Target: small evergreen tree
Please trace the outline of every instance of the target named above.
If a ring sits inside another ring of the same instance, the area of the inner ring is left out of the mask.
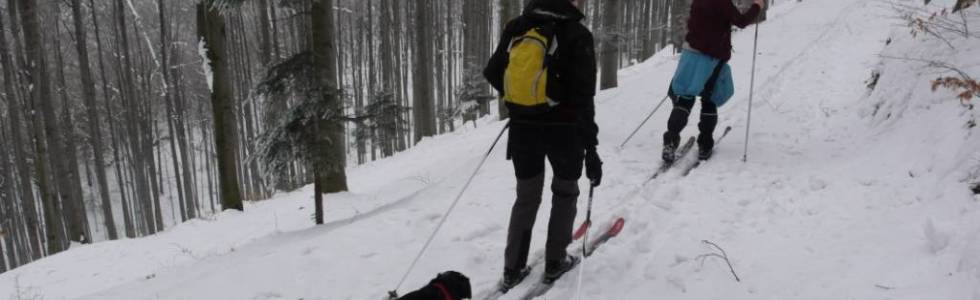
[[[363,110],[363,114],[356,117],[355,120],[358,124],[357,128],[354,133],[355,137],[358,141],[369,141],[376,143],[382,153],[383,158],[394,154],[400,134],[406,134],[409,122],[405,115],[411,110],[401,105],[396,101],[395,96],[391,91],[379,91],[372,95],[372,101]]]
[[[273,120],[270,127],[260,135],[257,145],[257,156],[250,158],[260,160],[265,167],[266,177],[273,178],[286,175],[291,164],[296,161],[315,166],[313,172],[325,172],[319,168],[336,169],[344,169],[344,158],[330,156],[325,148],[331,146],[323,144],[343,142],[323,138],[322,122],[343,122],[349,119],[342,112],[335,109],[330,101],[323,101],[323,96],[338,96],[341,90],[325,90],[325,87],[316,83],[312,52],[307,51],[297,54],[270,68],[266,77],[258,84],[257,93],[268,99],[283,101],[288,97],[269,97],[273,96],[290,96],[297,101]],[[322,224],[322,205],[318,205],[317,214],[317,224]],[[271,107],[276,104],[266,100],[266,105]],[[314,180],[314,185],[320,185],[319,180]],[[319,195],[320,188],[315,188]]]
[[[481,116],[481,112],[488,110],[489,102],[497,98],[487,92],[486,81],[476,67],[470,66],[469,71],[465,74],[461,84],[456,91],[456,95],[461,102],[461,104],[448,111],[442,113],[442,117],[454,120],[461,117],[464,125],[468,121],[472,121],[476,127],[476,119]]]

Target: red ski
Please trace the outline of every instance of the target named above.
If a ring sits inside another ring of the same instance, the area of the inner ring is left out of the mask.
[[[585,241],[584,253],[578,253],[577,256],[582,257],[587,257],[592,255],[597,248],[612,238],[618,236],[623,230],[625,223],[625,219],[621,217],[617,217],[611,226],[594,239]],[[548,282],[538,281],[521,297],[518,299],[529,300],[539,297],[547,293],[553,286],[553,282]],[[572,273],[570,270],[564,274]],[[554,281],[561,279],[559,278]]]

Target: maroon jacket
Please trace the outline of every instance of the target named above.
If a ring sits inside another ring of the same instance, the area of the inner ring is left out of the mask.
[[[686,40],[691,47],[703,53],[726,62],[731,58],[731,26],[733,25],[744,28],[756,20],[761,10],[759,6],[755,4],[744,14],[740,13],[731,0],[694,0],[691,9]]]

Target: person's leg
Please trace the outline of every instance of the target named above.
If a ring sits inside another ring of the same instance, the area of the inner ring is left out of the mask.
[[[710,157],[714,144],[713,134],[718,122],[718,107],[714,102],[706,98],[702,98],[701,101],[702,106],[701,111],[700,121],[698,125],[700,132],[698,139],[699,151],[699,156],[703,159]]]
[[[552,201],[552,208],[549,222],[548,235],[546,246],[546,260],[549,261],[561,260],[567,255],[566,248],[571,243],[575,217],[577,213],[577,200],[580,193],[577,180],[572,180],[555,177],[552,182],[551,189],[553,194]]]
[[[699,159],[705,160],[709,158],[713,152],[714,141],[713,134],[718,121],[718,107],[712,99],[714,95],[720,75],[726,64],[723,62],[718,62],[714,68],[703,89],[700,95],[701,99],[701,112],[700,121],[698,126],[700,132],[698,137],[699,153]]]
[[[509,224],[507,242],[505,253],[505,279],[522,271],[526,266],[532,231],[541,199],[544,181],[544,149],[538,137],[539,133],[534,127],[512,125],[508,147],[514,165],[517,182],[517,197],[512,209]]]
[[[508,231],[507,244],[505,251],[505,272],[519,272],[526,266],[532,234],[533,227],[536,220],[537,212],[541,202],[544,179],[544,174],[543,172],[531,178],[517,179],[517,198],[512,208]],[[518,163],[515,157],[515,165]]]
[[[578,141],[576,129],[560,131],[553,135],[559,138],[552,145],[547,154],[554,174],[551,188],[553,196],[546,247],[546,261],[556,261],[565,259],[567,255],[566,248],[571,243],[574,220],[577,213],[576,203],[580,193],[578,183],[583,171],[584,157],[584,150]]]
[[[663,160],[671,162],[675,159],[674,155],[680,141],[680,132],[686,127],[690,113],[695,101],[695,97],[685,96],[678,96],[673,102],[674,107],[668,120],[667,130],[663,136],[664,143],[663,156]]]

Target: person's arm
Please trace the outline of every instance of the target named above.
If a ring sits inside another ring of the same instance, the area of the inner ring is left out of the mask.
[[[597,152],[599,127],[595,121],[595,91],[597,79],[597,64],[594,39],[591,33],[582,28],[585,33],[575,46],[576,52],[572,60],[576,66],[571,73],[574,79],[570,87],[572,96],[578,102],[579,118],[578,122],[579,132],[585,152],[584,161],[586,176],[589,180],[592,187],[600,186],[602,178],[602,162]]]
[[[595,108],[594,99],[597,80],[597,68],[594,39],[591,33],[586,32],[583,38],[578,41],[574,48],[575,52],[571,61],[574,65],[568,75],[572,78],[566,82],[572,83],[567,87],[571,91],[570,95],[577,103],[577,107],[580,111],[579,118],[580,116],[579,125],[581,131],[583,144],[587,149],[596,147],[598,143],[597,137],[599,129],[595,121]]]
[[[765,0],[755,0],[750,9],[744,14],[741,13],[731,0],[719,0],[722,4],[724,8],[724,13],[729,22],[740,28],[744,28],[753,23],[758,18]]]
[[[503,79],[506,68],[509,62],[509,57],[508,48],[512,38],[508,34],[506,28],[510,28],[510,24],[508,24],[503,32],[497,48],[489,60],[483,71],[483,75],[491,85],[495,89],[500,93],[504,93],[503,88]]]

